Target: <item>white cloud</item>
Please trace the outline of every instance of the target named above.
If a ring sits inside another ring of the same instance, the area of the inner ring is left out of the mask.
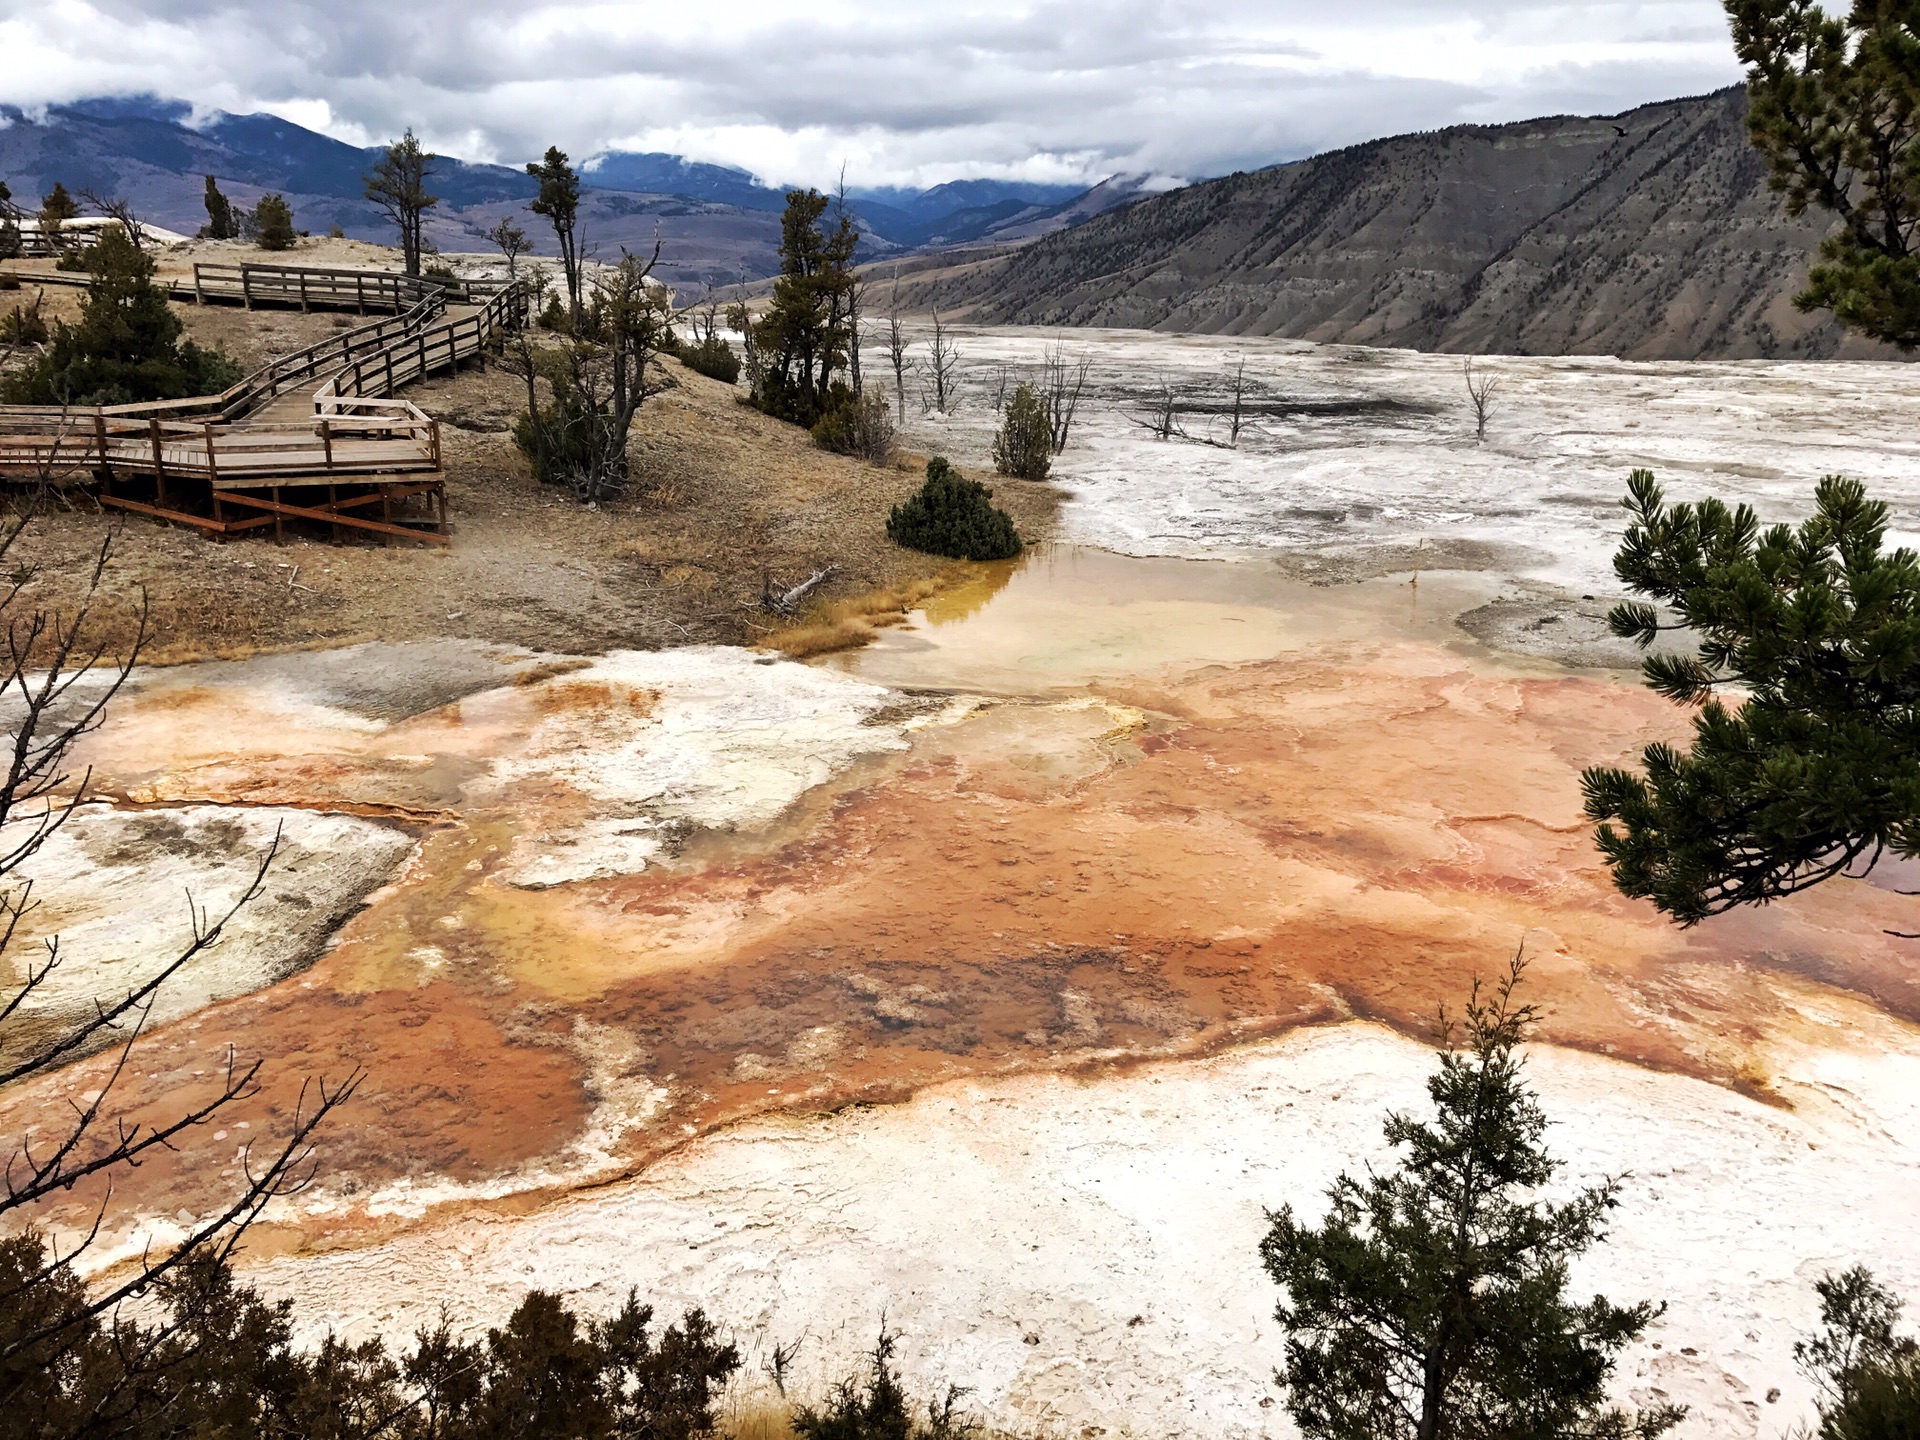
[[[1573,110],[1612,110],[1732,83],[1738,76],[1719,0],[1596,0],[1582,5],[1531,0],[1081,0],[997,0],[941,8],[910,0],[828,0],[800,9],[768,0],[562,4],[549,0],[387,0],[0,0],[0,52],[9,55],[9,101],[26,104],[143,90],[233,110],[266,109],[359,143],[411,125],[436,147],[472,158],[516,161],[555,143],[580,156],[614,145],[663,149],[744,167],[772,181],[828,182],[845,159],[858,183],[930,183],[964,174],[1088,180],[1119,169],[1193,175],[1257,165],[1383,134]]]

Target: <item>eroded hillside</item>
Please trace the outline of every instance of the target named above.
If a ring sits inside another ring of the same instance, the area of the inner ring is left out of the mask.
[[[1825,228],[1820,217],[1786,218],[1746,137],[1744,88],[1654,105],[1611,118],[1557,117],[1495,127],[1462,127],[1371,142],[1285,166],[1208,181],[1154,198],[988,262],[922,272],[912,294],[916,303],[961,309],[977,320],[1257,335],[1459,352],[1605,354],[1644,359],[1884,357],[1893,351],[1843,334],[1826,316],[1800,314],[1791,304]]]

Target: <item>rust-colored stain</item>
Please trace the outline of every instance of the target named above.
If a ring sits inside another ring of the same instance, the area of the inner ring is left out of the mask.
[[[1525,943],[1548,1039],[1765,1093],[1752,1042],[1796,1021],[1792,1000],[1814,986],[1842,987],[1920,1021],[1913,965],[1882,932],[1900,926],[1898,896],[1850,881],[1684,933],[1612,889],[1580,812],[1579,773],[1683,728],[1676,709],[1633,686],[1589,677],[1511,674],[1420,642],[1334,646],[1102,692],[1108,711],[1137,707],[1143,722],[1127,727],[1042,706],[1004,705],[917,735],[910,750],[818,790],[773,836],[696,839],[678,860],[631,877],[529,892],[499,881],[521,803],[510,792],[426,832],[411,871],[354,919],[320,965],[270,991],[214,1007],[145,1041],[128,1090],[142,1112],[194,1094],[226,1045],[269,1059],[271,1083],[251,1122],[260,1134],[291,1104],[301,1077],[366,1068],[366,1086],[325,1140],[324,1183],[342,1203],[307,1222],[302,1243],[347,1243],[409,1221],[352,1203],[409,1179],[449,1185],[447,1203],[477,1203],[488,1179],[526,1171],[532,1189],[628,1170],[707,1128],[775,1106],[811,1108],[897,1096],[936,1079],[1036,1067],[1122,1064],[1355,1015],[1417,1034]],[[174,1212],[210,1204],[231,1180],[232,1133],[120,1180],[119,1199]],[[399,756],[442,734],[456,759],[475,743],[443,714],[394,728],[362,751],[314,759],[331,795],[376,800]],[[475,715],[489,745],[560,704],[645,706],[571,680],[534,700],[492,701]],[[99,1058],[6,1102],[11,1128],[99,1081]],[[457,767],[445,756],[411,763],[392,800],[447,804]],[[588,1131],[610,1134],[611,1160],[569,1171]],[[237,790],[257,762],[230,755],[219,764]]]

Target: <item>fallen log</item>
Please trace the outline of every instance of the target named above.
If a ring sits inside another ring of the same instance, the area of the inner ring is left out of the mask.
[[[782,592],[774,590],[770,577],[763,574],[762,608],[786,616],[795,615],[806,598],[813,590],[837,573],[837,564],[830,564],[810,575],[804,582]]]

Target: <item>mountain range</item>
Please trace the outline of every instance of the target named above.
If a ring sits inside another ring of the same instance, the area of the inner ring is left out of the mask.
[[[0,175],[19,197],[39,196],[59,180],[76,194],[86,189],[129,200],[145,219],[190,234],[204,224],[203,181],[212,174],[232,200],[249,205],[269,191],[285,195],[301,229],[319,233],[335,226],[354,238],[389,240],[391,222],[364,198],[364,176],[381,151],[357,147],[269,114],[199,116],[184,102],[146,96],[85,100],[36,112],[0,105]],[[610,152],[582,163],[581,228],[588,246],[603,254],[664,240],[662,274],[679,284],[764,276],[776,270],[780,216],[787,194],[743,170],[656,153]],[[1078,221],[1108,204],[1134,198],[1127,186],[1107,186],[1108,201],[1088,206],[1086,187],[963,179],[927,189],[849,190],[868,257],[928,246],[997,239],[1008,228],[1027,235]],[[552,251],[552,235],[523,209],[537,184],[519,168],[439,157],[430,184],[441,203],[428,215],[428,239],[442,251],[486,250],[485,231],[505,215],[518,215],[539,252]]]
[[[903,300],[986,322],[1144,327],[1167,331],[1260,335],[1471,353],[1612,354],[1635,359],[1897,357],[1897,352],[1845,332],[1827,316],[1793,308],[1829,222],[1817,212],[1789,219],[1746,135],[1743,86],[1605,117],[1554,117],[1500,126],[1466,126],[1369,142],[1281,166],[1199,182],[1065,228],[1009,253],[918,259],[903,286]]]

